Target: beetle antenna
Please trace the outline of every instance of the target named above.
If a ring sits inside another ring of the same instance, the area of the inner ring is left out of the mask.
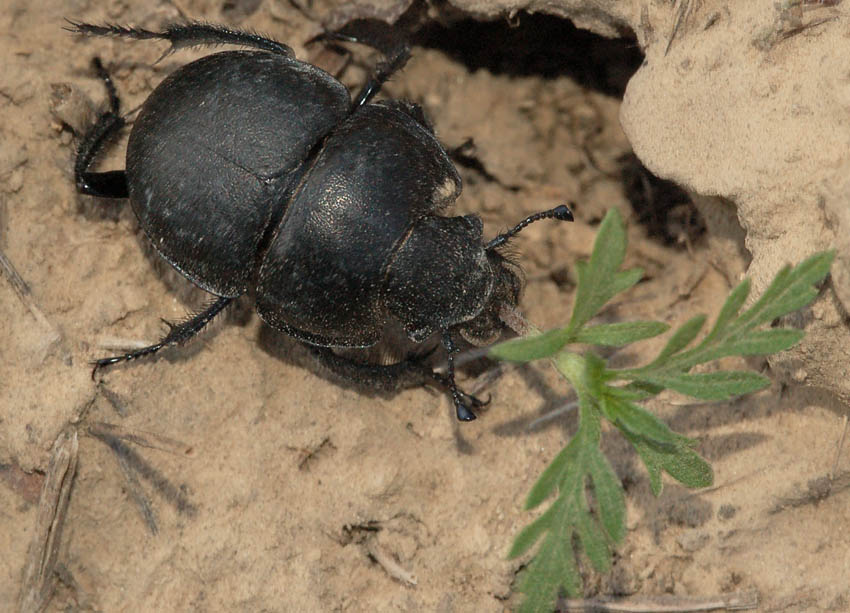
[[[543,219],[552,218],[564,221],[573,221],[573,214],[569,207],[562,204],[552,209],[534,214],[528,217],[523,220],[510,230],[499,235],[493,239],[485,246],[485,250],[489,251],[502,245],[530,224],[536,221]]]

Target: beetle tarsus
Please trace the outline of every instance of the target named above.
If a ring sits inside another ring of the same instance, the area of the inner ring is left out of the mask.
[[[459,350],[454,343],[450,333],[447,331],[442,334],[442,341],[447,353],[447,372],[445,376],[445,383],[448,387],[455,406],[457,419],[460,421],[472,421],[477,417],[470,409],[464,401],[466,399],[477,408],[484,406],[478,399],[459,390],[456,384],[455,377],[454,356]]]

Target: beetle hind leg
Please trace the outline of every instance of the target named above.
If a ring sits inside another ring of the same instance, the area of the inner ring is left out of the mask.
[[[70,24],[65,30],[77,34],[101,36],[120,37],[138,40],[167,40],[171,45],[165,56],[180,48],[229,44],[258,49],[293,57],[293,50],[287,45],[252,32],[232,29],[224,26],[198,22],[169,24],[163,31],[158,32],[146,29],[113,25],[99,25],[66,20]]]
[[[125,171],[90,172],[89,169],[98,153],[102,150],[104,146],[125,124],[124,118],[120,115],[120,102],[114,83],[98,57],[92,59],[92,66],[98,76],[105,84],[109,99],[109,108],[101,113],[96,122],[85,134],[78,145],[74,167],[75,180],[78,191],[84,194],[108,198],[128,198],[128,191]]]

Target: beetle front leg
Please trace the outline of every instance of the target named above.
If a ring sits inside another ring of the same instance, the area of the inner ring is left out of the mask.
[[[374,73],[359,92],[352,105],[352,110],[355,110],[370,101],[380,90],[384,83],[405,65],[410,57],[410,48],[406,43],[402,43],[391,51],[386,57],[385,61],[378,63]]]
[[[378,63],[372,75],[354,98],[352,104],[352,112],[366,104],[378,93],[385,82],[391,78],[393,74],[401,70],[410,58],[411,51],[408,43],[400,38],[392,28],[385,23],[374,20],[357,20],[336,31],[325,32],[309,40],[308,44],[320,39],[335,40],[360,44],[373,48],[383,54],[384,60]]]
[[[470,409],[464,401],[464,397],[471,402],[476,408],[480,408],[486,404],[476,398],[465,393],[459,390],[455,382],[454,361],[454,354],[459,352],[451,337],[450,333],[447,331],[442,334],[442,341],[447,353],[447,372],[444,383],[448,388],[453,400],[455,407],[458,421],[471,421],[476,419],[476,416]]]

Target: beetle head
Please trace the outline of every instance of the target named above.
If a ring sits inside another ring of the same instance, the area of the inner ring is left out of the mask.
[[[492,249],[485,252],[493,280],[492,289],[480,312],[474,318],[457,325],[457,330],[466,341],[475,346],[483,346],[493,343],[498,339],[505,327],[500,315],[503,305],[516,306],[518,302],[522,286],[522,271],[510,256]]]
[[[422,342],[434,333],[455,329],[473,345],[483,345],[494,341],[505,327],[499,315],[503,306],[517,306],[521,287],[520,270],[503,251],[507,241],[532,222],[546,218],[572,220],[572,213],[564,205],[526,218],[512,229],[485,244],[482,240],[482,221],[475,215],[460,217],[425,216],[415,222],[400,243],[387,267],[384,300],[388,309],[402,324],[409,337],[416,342]]]
[[[469,321],[478,316],[489,301],[497,285],[497,280],[490,257],[482,244],[482,222],[477,216],[447,217],[433,215],[421,218],[414,223],[399,245],[387,269],[385,292],[385,303],[392,314],[401,322],[410,338],[420,343],[436,332],[440,332]]]

